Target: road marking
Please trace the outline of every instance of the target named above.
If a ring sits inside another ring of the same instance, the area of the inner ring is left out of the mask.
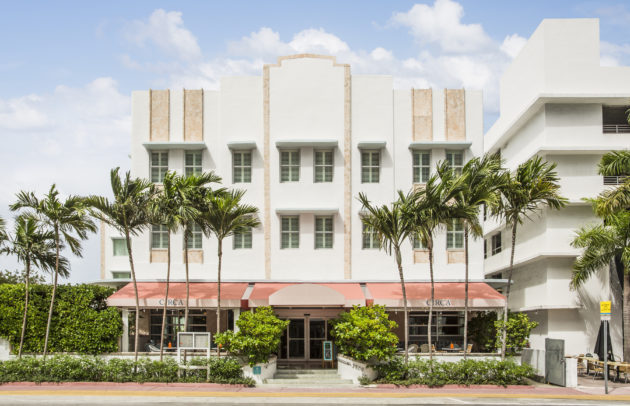
[[[141,397],[212,397],[223,398],[234,397],[257,398],[289,398],[293,397],[300,398],[491,398],[498,399],[502,398],[509,399],[564,399],[587,400],[630,401],[630,395],[548,394],[539,394],[509,393],[505,394],[489,393],[421,393],[353,392],[333,392],[329,393],[317,392],[225,392],[199,391],[157,391],[85,390],[2,390],[0,393],[5,396],[76,396]]]

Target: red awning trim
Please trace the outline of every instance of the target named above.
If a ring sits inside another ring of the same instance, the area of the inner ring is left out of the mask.
[[[194,308],[217,308],[217,283],[206,282],[189,283],[189,307]],[[166,287],[166,282],[137,282],[140,307],[158,308],[163,306]],[[228,283],[221,283],[221,306],[227,308],[240,308],[243,295],[248,287],[248,283]],[[135,306],[135,298],[133,284],[129,283],[107,299],[107,304],[111,306],[131,308]],[[186,284],[182,282],[171,282],[169,287],[168,307],[175,308],[185,308]]]
[[[370,283],[280,283],[270,282],[242,283],[226,282],[221,284],[221,307],[246,309],[263,306],[290,307],[332,307],[347,308],[356,305],[384,305],[389,308],[403,308],[401,285],[396,282]],[[469,284],[469,309],[493,309],[502,308],[505,303],[505,297],[485,283],[475,282]],[[460,309],[464,307],[464,282],[436,282],[434,309]],[[194,282],[190,284],[190,295],[189,304],[191,308],[217,308],[217,282]],[[166,282],[139,282],[138,287],[140,306],[144,308],[158,308],[163,307]],[[406,284],[409,309],[428,309],[430,297],[430,282],[412,282]],[[133,284],[129,283],[106,300],[109,306],[131,308],[135,307]],[[186,286],[184,282],[172,282],[170,285],[168,306],[172,308],[185,308]]]

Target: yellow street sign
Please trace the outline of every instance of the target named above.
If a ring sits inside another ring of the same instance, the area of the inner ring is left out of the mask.
[[[610,314],[611,312],[611,301],[601,301],[600,304],[600,314]]]

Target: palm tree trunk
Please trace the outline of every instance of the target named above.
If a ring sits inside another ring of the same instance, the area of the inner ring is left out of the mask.
[[[222,256],[222,239],[218,239],[218,262],[217,285],[217,311],[216,315],[217,321],[217,325],[216,334],[220,333],[221,309],[221,278]],[[219,353],[220,356],[220,350]]]
[[[405,359],[405,363],[408,363],[408,311],[406,289],[402,265],[402,260],[399,246],[397,247],[395,249],[396,260],[400,279],[403,298],[404,310],[404,341]]]
[[[125,225],[125,234],[132,279],[134,289],[135,301],[135,320],[134,343],[134,374],[136,373],[137,369],[138,354],[139,332],[139,310],[140,312],[138,289],[137,284],[134,264],[131,244],[129,232]]]
[[[503,317],[502,335],[501,346],[501,360],[505,360],[506,351],[507,329],[508,312],[509,308],[508,303],[509,303],[509,299],[511,284],[513,269],[515,246],[517,227],[517,223],[515,220],[512,228],[511,249],[510,264],[508,272],[508,279],[506,287],[506,298]]]
[[[468,317],[469,295],[469,262],[468,227],[466,223],[464,230],[465,259],[465,293],[464,326],[464,339],[463,343],[464,355],[464,359],[468,358],[467,357],[468,335],[467,329],[468,327]]]
[[[166,323],[168,302],[168,297],[170,281],[170,263],[171,253],[170,236],[171,234],[169,229],[167,240],[168,247],[167,252],[167,272],[166,283],[165,296],[163,308],[162,326],[161,330],[160,345],[160,361],[164,360],[163,359],[164,345],[164,339]]]
[[[47,322],[43,354],[43,358],[46,359],[48,343],[53,310],[58,280],[59,260],[60,251],[59,242],[59,232],[58,227],[59,226],[55,225],[55,236],[56,252],[55,269],[52,294]]]
[[[433,242],[431,238],[429,249],[429,260],[430,274],[431,294],[429,306],[428,329],[428,339],[430,359],[430,372],[432,372],[433,351],[431,330],[432,328],[432,317],[434,298],[434,281],[433,258]]]
[[[25,304],[23,318],[21,334],[19,347],[18,358],[21,358],[25,333],[27,318],[27,314],[29,299],[29,290],[30,268],[30,260],[28,257],[26,260],[25,291]]]
[[[630,269],[624,269],[623,301],[622,307],[623,311],[623,344],[623,357],[625,363],[630,361]]]
[[[188,331],[189,302],[189,270],[188,247],[188,229],[187,226],[184,230],[184,254],[185,260],[184,258],[185,263],[186,295],[185,305],[184,324],[184,331]]]

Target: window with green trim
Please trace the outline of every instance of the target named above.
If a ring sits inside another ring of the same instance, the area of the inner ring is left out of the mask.
[[[193,223],[190,229],[190,234],[188,238],[188,249],[202,249],[202,244],[203,234],[201,228],[197,223]]]
[[[362,249],[380,249],[380,243],[378,239],[377,233],[373,230],[369,229],[365,224],[362,224]]]
[[[153,225],[151,235],[151,245],[152,249],[168,249],[168,231],[166,226],[162,225]]]
[[[252,166],[251,151],[235,151],[232,153],[233,161],[233,183],[251,183],[252,170]]]
[[[333,216],[319,217],[315,217],[315,249],[326,248],[333,248]]]
[[[252,228],[247,229],[233,235],[233,249],[248,249],[252,248]]]
[[[150,171],[151,181],[155,183],[162,183],[165,175],[168,170],[168,152],[151,152]]]
[[[281,219],[281,249],[295,248],[299,248],[299,216],[282,216]]]
[[[361,183],[379,183],[380,173],[380,151],[365,151],[361,153]]]
[[[430,159],[431,155],[429,151],[413,151],[413,183],[427,183],[430,175]]]
[[[453,170],[457,175],[461,175],[464,163],[463,162],[463,151],[446,151],[446,161]]]
[[[452,219],[447,225],[447,249],[464,249],[464,230],[463,223],[461,219]]]
[[[328,182],[332,182],[333,178],[333,170],[334,166],[333,157],[333,150],[315,150],[315,154],[314,165],[315,169],[314,174],[314,183]]]
[[[280,182],[298,182],[300,175],[300,150],[288,151],[280,151]]]
[[[201,175],[203,170],[202,167],[202,151],[187,151],[185,154],[185,176],[196,175]]]
[[[128,252],[125,238],[114,238],[112,239],[113,251],[113,255],[116,256],[128,256]]]

